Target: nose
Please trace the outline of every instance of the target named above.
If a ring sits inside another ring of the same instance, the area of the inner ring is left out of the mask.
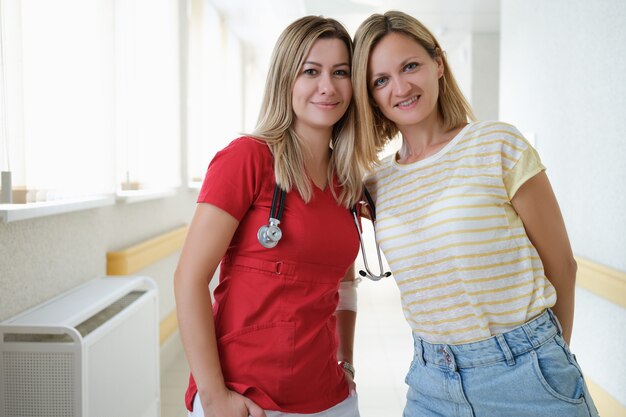
[[[406,80],[405,80],[401,77],[395,77],[392,81],[393,91],[395,95],[399,96],[403,96],[407,94],[411,89],[410,83]]]
[[[327,74],[326,74],[319,78],[320,79],[318,87],[320,93],[325,95],[329,95],[331,96],[335,94],[336,93],[336,89],[335,85],[334,80],[331,75]]]

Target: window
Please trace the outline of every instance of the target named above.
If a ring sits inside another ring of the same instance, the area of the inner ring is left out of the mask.
[[[2,124],[0,146],[0,169],[12,171],[14,191],[24,190],[22,202],[48,201],[65,198],[114,193],[123,189],[161,189],[180,186],[180,132],[178,0],[30,0],[26,1],[1,1],[2,59],[0,91],[0,114]]]
[[[107,36],[107,1],[60,0],[53,2],[42,0],[32,0],[27,2],[3,2],[3,16],[2,23],[6,49],[5,57],[7,134],[8,164],[13,173],[13,185],[31,190],[30,199],[45,200],[111,191],[111,148],[108,144],[112,136],[111,109],[113,84],[112,73],[112,42]]]
[[[191,186],[199,186],[204,177],[208,164],[218,150],[222,148],[242,133],[244,116],[243,95],[243,70],[241,41],[230,31],[226,30],[217,11],[206,2],[192,1],[191,5],[189,41],[188,98],[188,176]]]
[[[178,3],[173,0],[117,0],[115,4],[116,117],[117,157],[117,190],[158,189],[180,186],[180,124],[178,18]]]

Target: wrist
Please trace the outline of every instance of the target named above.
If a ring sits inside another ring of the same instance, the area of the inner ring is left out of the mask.
[[[220,384],[215,386],[210,389],[204,390],[199,389],[197,395],[199,395],[204,408],[205,407],[211,407],[220,402],[228,396],[228,388],[224,384]]]
[[[349,362],[344,360],[345,361],[340,361],[338,362],[339,366],[341,366],[352,378],[353,380],[355,377],[355,369],[353,365]]]

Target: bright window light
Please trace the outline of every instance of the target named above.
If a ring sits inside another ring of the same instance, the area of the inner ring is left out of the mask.
[[[192,1],[190,19],[188,81],[188,177],[191,183],[197,184],[203,180],[209,162],[217,152],[242,133],[243,127],[243,70],[241,42],[233,33],[225,28],[217,12],[206,2]]]
[[[117,178],[118,190],[154,189],[180,186],[180,126],[178,16],[177,2],[173,0],[119,0],[115,4],[116,96]]]
[[[111,9],[107,0],[30,0],[21,3],[21,42],[23,94],[23,160],[17,160],[15,164],[24,174],[25,185],[30,189],[39,190],[37,200],[111,192],[113,188],[112,162],[113,115],[112,111],[113,93],[113,45],[110,30]]]

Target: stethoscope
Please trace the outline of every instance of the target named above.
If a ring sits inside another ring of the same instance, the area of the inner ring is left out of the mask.
[[[282,232],[279,226],[281,221],[285,202],[285,198],[286,192],[276,185],[274,190],[268,223],[260,227],[257,234],[258,241],[264,248],[272,248],[276,246],[282,237]],[[359,237],[365,270],[360,270],[359,274],[372,280],[377,281],[383,278],[391,276],[391,272],[384,271],[381,253],[376,234],[376,220],[375,205],[368,191],[364,186],[363,193],[366,201],[359,201],[357,204],[368,207],[369,214],[374,227],[374,235],[376,242],[376,247],[380,274],[375,274],[370,270],[367,258],[362,231],[359,223],[357,206],[356,204],[350,209]]]

